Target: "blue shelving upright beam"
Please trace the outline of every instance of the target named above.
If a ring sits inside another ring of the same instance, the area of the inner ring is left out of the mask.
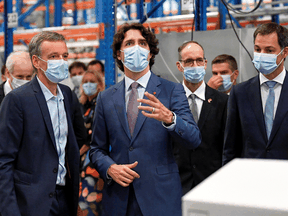
[[[275,15],[272,15],[271,20],[271,21],[276,23],[279,24],[280,23],[279,18],[279,14]],[[276,4],[271,7],[279,7],[279,4]],[[272,0],[274,2],[279,0]]]
[[[5,48],[4,55],[4,61],[5,63],[8,56],[12,51],[13,53],[13,30],[12,28],[8,28],[8,14],[13,12],[12,11],[13,5],[11,0],[4,0],[4,37]]]
[[[206,9],[209,3],[209,0],[196,0],[195,3],[196,7],[195,8],[195,30],[198,31],[203,31],[207,30],[207,14],[206,16],[207,11]]]
[[[54,26],[62,26],[62,0],[54,0]]]
[[[226,29],[226,18],[227,10],[225,6],[223,4],[221,0],[219,0],[218,6],[219,16],[219,21],[220,29]]]
[[[45,14],[45,27],[50,27],[50,19],[49,4],[49,0],[45,0],[45,5],[46,9]]]
[[[78,10],[76,6],[77,0],[73,0],[74,6],[74,10],[73,15],[74,25],[78,25]]]

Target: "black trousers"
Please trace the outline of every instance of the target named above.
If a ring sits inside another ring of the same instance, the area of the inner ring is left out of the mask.
[[[69,208],[68,200],[67,198],[67,194],[64,186],[56,186],[56,189],[53,198],[52,205],[50,211],[49,216],[72,216],[71,211]]]

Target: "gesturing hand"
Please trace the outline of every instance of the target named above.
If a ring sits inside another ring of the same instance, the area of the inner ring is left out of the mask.
[[[161,121],[167,124],[168,124],[172,123],[173,119],[173,115],[171,111],[164,106],[155,96],[147,92],[144,93],[144,95],[149,99],[137,99],[138,102],[146,104],[150,106],[138,106],[138,109],[142,110],[142,114],[147,117],[157,119],[155,120]],[[147,113],[150,112],[152,113]]]
[[[207,85],[212,88],[218,90],[218,89],[223,83],[223,79],[222,77],[217,75],[218,76],[212,76],[208,82]]]
[[[133,164],[124,164],[122,165],[112,164],[109,168],[107,172],[109,176],[111,176],[113,180],[122,186],[125,187],[129,186],[130,182],[131,184],[135,178],[140,178],[139,174],[132,170],[132,169],[136,167],[138,163],[136,160]]]

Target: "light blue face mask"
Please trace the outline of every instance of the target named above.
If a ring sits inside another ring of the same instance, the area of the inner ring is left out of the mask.
[[[94,83],[89,82],[85,83],[82,85],[84,93],[88,96],[90,96],[94,95],[97,91],[97,83]]]
[[[182,64],[181,65],[184,69],[184,74],[185,80],[187,80],[189,82],[194,83],[198,83],[203,80],[206,73],[205,68],[205,66],[188,67],[183,67]]]
[[[218,91],[222,92],[226,92],[226,91],[230,90],[233,84],[233,82],[231,80],[231,76],[232,76],[234,72],[230,75],[220,75],[223,79],[223,83],[220,87],[219,85]]]
[[[47,69],[45,72],[41,67],[40,69],[44,72],[46,76],[50,81],[54,83],[58,83],[68,78],[69,73],[68,68],[68,62],[62,59],[58,60],[50,60],[46,61],[41,58],[38,55],[38,58],[45,62],[47,62]]]
[[[147,59],[150,51],[143,48],[138,45],[135,45],[135,46],[124,49],[124,51],[120,50],[122,52],[124,52],[124,63],[122,60],[122,62],[125,66],[127,68],[131,71],[134,72],[142,72],[148,66],[149,62]]]
[[[275,71],[277,69],[284,59],[284,57],[281,62],[277,65],[276,61],[278,56],[279,55],[282,53],[283,49],[281,51],[278,55],[274,54],[271,54],[254,52],[254,58],[252,62],[253,62],[256,69],[264,75],[268,75]]]

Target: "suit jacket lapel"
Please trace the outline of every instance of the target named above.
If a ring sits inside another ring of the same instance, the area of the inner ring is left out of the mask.
[[[159,87],[160,84],[161,86],[161,83],[156,75],[154,75],[151,71],[151,76],[149,80],[145,91],[146,91],[151,94],[152,94],[157,98],[161,91],[161,90]],[[142,114],[140,110],[139,111],[137,119],[134,130],[131,144],[137,136],[147,117],[146,117]],[[145,96],[142,98],[147,99],[149,99]],[[146,104],[142,104],[143,106],[147,106]]]
[[[205,101],[203,103],[198,124],[199,129],[201,130],[204,124],[207,117],[208,116],[212,106],[212,104],[214,101],[214,95],[213,91],[209,90],[211,89],[207,87],[207,85],[206,84],[205,91]]]
[[[124,78],[117,86],[117,83],[114,87],[114,91],[112,95],[115,109],[119,119],[125,132],[127,136],[131,139],[130,131],[129,130],[127,117],[125,103],[125,85]]]
[[[35,91],[35,96],[37,100],[45,122],[47,129],[51,138],[51,139],[56,151],[57,151],[56,144],[55,140],[54,133],[51,120],[50,115],[48,108],[47,103],[44,96],[39,84],[36,78],[36,77],[30,82],[32,82],[34,93]]]
[[[276,134],[280,126],[282,121],[283,121],[284,117],[287,113],[288,109],[287,94],[288,96],[288,81],[287,72],[283,83],[277,108],[274,121],[273,120],[273,125],[271,133],[269,138],[269,142],[268,145],[270,144],[273,138]]]
[[[261,132],[263,137],[265,137],[266,142],[268,141],[266,132],[264,116],[263,111],[261,95],[260,88],[260,83],[259,76],[256,76],[255,78],[251,80],[250,86],[247,89],[246,96],[247,94],[249,99],[253,110]],[[245,106],[246,105],[242,106],[245,107]]]

